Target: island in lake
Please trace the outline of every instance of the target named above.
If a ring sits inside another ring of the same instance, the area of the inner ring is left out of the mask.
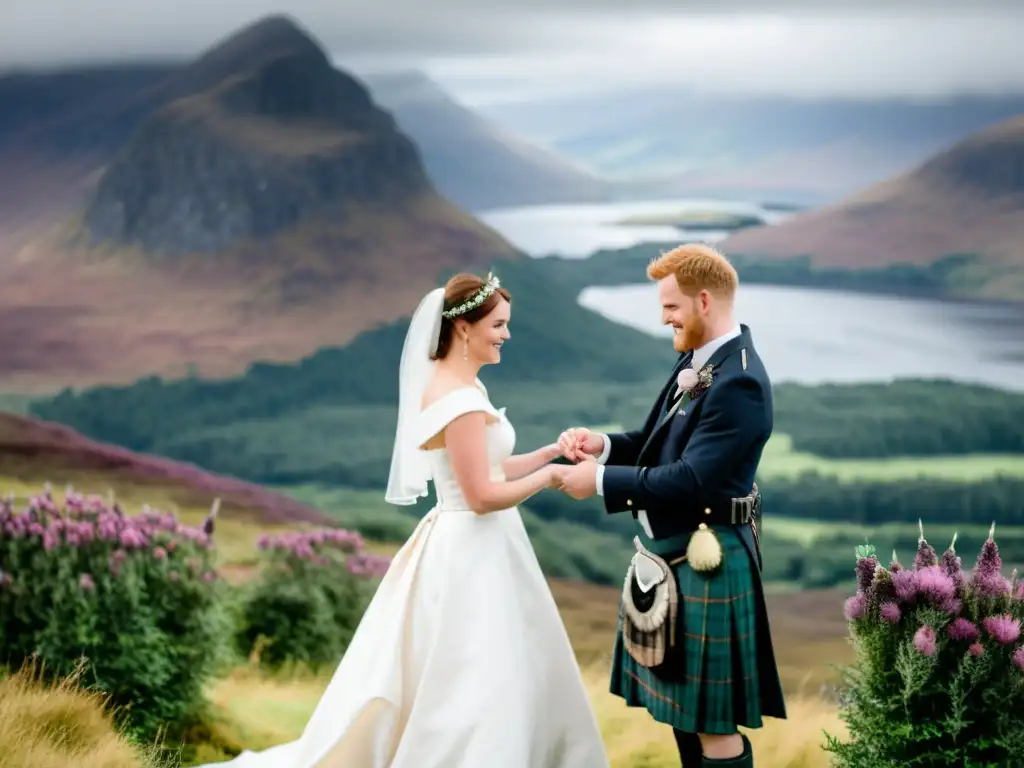
[[[746,228],[763,226],[767,224],[766,219],[754,214],[741,214],[722,211],[688,211],[674,213],[668,212],[664,213],[638,214],[622,218],[616,222],[616,226],[672,226],[680,230],[693,231],[734,231]]]

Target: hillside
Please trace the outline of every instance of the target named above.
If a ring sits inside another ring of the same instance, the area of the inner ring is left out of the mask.
[[[745,230],[726,239],[721,245],[728,252],[758,257],[786,257],[808,254],[816,265],[867,269],[898,262],[925,266],[953,253],[974,255],[973,262],[948,276],[948,288],[954,294],[1024,301],[1024,115],[977,132],[927,160],[912,171],[869,188],[836,205],[795,215],[776,226]]]
[[[169,503],[186,510],[207,509],[216,498],[220,498],[223,517],[270,524],[330,524],[330,518],[312,507],[254,484],[209,472],[192,465],[132,452],[116,446],[92,440],[65,426],[21,416],[0,412],[0,494],[17,493],[31,487],[38,489],[48,482],[60,487],[70,483],[81,491],[105,495],[112,490],[119,499],[154,504]]]
[[[174,97],[151,112],[91,185],[82,211],[54,226],[38,225],[26,245],[0,260],[0,341],[6,353],[0,389],[25,391],[56,386],[131,381],[148,374],[222,376],[241,372],[255,360],[294,360],[324,345],[344,343],[363,330],[396,318],[447,272],[517,257],[509,243],[437,194],[427,177],[417,148],[356,79],[333,68],[320,45],[291,21],[274,16],[238,32],[153,88]]]
[[[526,205],[591,202],[606,199],[608,190],[604,182],[552,153],[528,143],[460,104],[423,73],[413,71],[364,74],[362,78],[378,101],[391,111],[420,147],[429,176],[441,193],[459,205],[472,211]]]

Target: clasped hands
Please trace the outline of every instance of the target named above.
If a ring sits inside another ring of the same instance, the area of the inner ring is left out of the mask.
[[[571,466],[551,464],[547,466],[551,474],[551,486],[578,500],[588,498],[596,494],[597,464],[596,458],[604,451],[604,439],[601,435],[595,434],[584,428],[573,428],[565,431],[560,435],[557,445],[560,455],[573,462]]]

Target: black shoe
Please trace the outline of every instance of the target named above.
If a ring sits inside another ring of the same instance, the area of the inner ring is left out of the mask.
[[[704,756],[702,764],[703,768],[753,768],[754,764],[752,747],[747,737],[742,734],[743,746],[743,751],[739,756],[727,758],[711,758]]]

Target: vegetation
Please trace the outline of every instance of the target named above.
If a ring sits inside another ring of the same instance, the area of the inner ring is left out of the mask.
[[[842,714],[849,731],[845,741],[830,737],[827,751],[836,755],[838,768],[858,768],[865,765],[931,766],[936,764],[970,766],[1009,766],[1024,763],[1024,723],[1019,716],[1024,707],[1024,645],[1020,644],[1024,605],[1024,585],[1003,576],[999,550],[990,532],[972,571],[965,572],[953,545],[940,557],[922,534],[913,564],[892,563],[888,569],[881,566],[872,546],[859,547],[856,567],[857,592],[845,605],[857,654],[856,663],[846,670]]]
[[[213,567],[207,530],[181,525],[172,517],[149,509],[134,517],[125,516],[119,505],[107,506],[102,499],[69,493],[61,507],[49,491],[32,499],[25,511],[17,512],[9,500],[0,504],[0,659],[16,668],[38,655],[45,663],[46,674],[59,677],[73,673],[82,657],[89,659],[83,674],[116,705],[127,729],[151,740],[161,727],[182,725],[202,707],[202,688],[224,660],[224,638],[228,625]]]
[[[101,698],[76,693],[75,684],[96,688],[90,677],[81,674],[61,684],[69,697],[86,702],[72,715],[88,725],[89,739],[84,731],[67,740],[59,727],[49,727],[40,700],[50,695],[54,708],[64,705],[36,682],[16,689],[6,681],[0,706],[15,714],[0,721],[0,748],[4,755],[43,754],[47,749],[63,757],[64,743],[74,744],[80,736],[93,758],[73,762],[108,768],[143,767],[159,755],[162,764],[176,765],[179,752],[187,765],[226,759],[245,749],[261,749],[298,737],[326,685],[329,670],[312,671],[307,663],[310,650],[295,642],[305,635],[290,631],[294,614],[288,611],[252,611],[265,622],[260,634],[276,642],[255,642],[249,663],[236,659],[234,669],[206,686],[199,721],[163,740],[167,747],[134,751],[126,741],[111,733],[111,721]],[[813,633],[795,624],[806,611],[787,604],[772,605],[784,683],[790,692],[790,720],[774,722],[751,736],[761,764],[791,768],[823,768],[827,764],[820,749],[822,728],[842,732],[833,704],[803,692],[829,676],[825,663],[845,654],[837,594],[822,595],[830,614],[817,619]],[[607,659],[615,631],[618,588],[597,587],[576,581],[553,580],[552,587],[585,674],[613,766],[672,766],[677,761],[670,733],[639,710],[629,710],[607,692]],[[288,567],[313,569],[317,556],[333,556],[318,544],[336,545],[341,558],[365,550],[359,537],[341,531],[330,535],[297,528],[279,529],[276,537],[261,538],[259,525],[235,518],[217,519],[216,538],[225,543],[207,551],[222,579],[216,581],[226,614],[244,622],[246,596],[255,595],[283,560],[299,558]],[[326,637],[326,627],[338,626],[336,617],[322,611],[313,614],[323,627],[307,627],[310,636]],[[272,647],[296,663],[270,664],[264,655]],[[365,570],[384,561],[364,557],[344,572]],[[319,589],[326,571],[303,574],[306,584]],[[15,768],[69,764],[60,760],[14,763]],[[134,489],[117,486],[118,498],[130,496]],[[282,576],[282,584],[296,584],[297,573]],[[40,557],[60,558],[60,550],[43,551]],[[108,479],[97,476],[92,485],[105,488]],[[192,519],[202,513],[194,508],[182,514]],[[7,656],[6,636],[0,636],[0,649]],[[167,492],[154,491],[154,498],[166,498]],[[800,636],[802,646],[786,640]],[[292,608],[298,601],[286,600],[283,604]],[[335,662],[342,650],[334,645]],[[17,740],[17,749],[6,749]]]
[[[256,579],[243,590],[242,604],[236,637],[241,652],[254,654],[263,665],[274,668],[290,663],[300,663],[312,668],[338,662],[347,647],[372,594],[361,579],[367,576],[382,577],[390,562],[389,558],[365,553],[362,536],[345,530],[320,530],[259,537],[259,548],[264,554],[264,562]]]
[[[81,688],[81,670],[54,683],[46,683],[34,665],[28,663],[16,673],[0,680],[0,752],[4,768],[66,768],[70,766],[87,766],[91,768],[141,768],[152,764],[151,750],[136,748],[127,737],[117,731],[106,698],[102,694]]]
[[[764,493],[766,562],[772,579],[811,587],[845,583],[850,577],[841,555],[834,558],[793,537],[776,535],[778,520],[826,521],[836,524],[826,543],[846,551],[890,523],[913,524],[920,516],[951,526],[1024,525],[1024,438],[1016,425],[1024,422],[1024,395],[945,381],[904,381],[886,385],[830,385],[815,387],[785,384],[776,387],[776,433],[765,454],[758,480]],[[211,404],[217,384],[149,382],[128,389],[68,395],[37,406],[38,413],[87,428],[95,416],[109,432],[96,435],[106,439],[143,441],[147,450],[259,482],[268,483],[378,540],[402,541],[432,501],[408,510],[391,509],[380,498],[390,459],[395,413],[394,403],[325,403],[329,395],[306,387],[317,364],[309,363],[275,379],[275,389],[265,388],[257,374],[229,384],[237,399],[225,399],[223,419]],[[641,424],[661,382],[559,383],[504,379],[504,365],[501,380],[488,382],[493,400],[507,407],[524,450],[549,442],[563,426]],[[605,516],[597,500],[576,502],[555,491],[544,491],[525,504],[525,516],[540,559],[548,574],[615,585],[621,578],[620,564],[627,555],[634,522],[627,516]],[[176,408],[205,408],[210,415],[206,425],[174,431],[174,422],[188,422],[187,411],[175,419]],[[283,390],[314,404],[275,415],[272,408]],[[1012,540],[1004,543],[1010,556],[1024,563],[1024,547]],[[913,532],[890,536],[895,547],[913,546]]]
[[[730,258],[744,283],[841,289],[871,292],[936,296],[960,296],[967,289],[983,283],[991,276],[991,269],[975,254],[959,253],[944,256],[927,265],[894,263],[880,268],[856,269],[826,267],[815,264],[809,255],[796,255],[790,258],[767,258],[741,254],[730,254]],[[676,244],[652,242],[621,249],[607,249],[596,252],[585,260],[551,256],[538,263],[554,279],[565,281],[579,290],[589,286],[630,284],[642,281],[648,261]]]

